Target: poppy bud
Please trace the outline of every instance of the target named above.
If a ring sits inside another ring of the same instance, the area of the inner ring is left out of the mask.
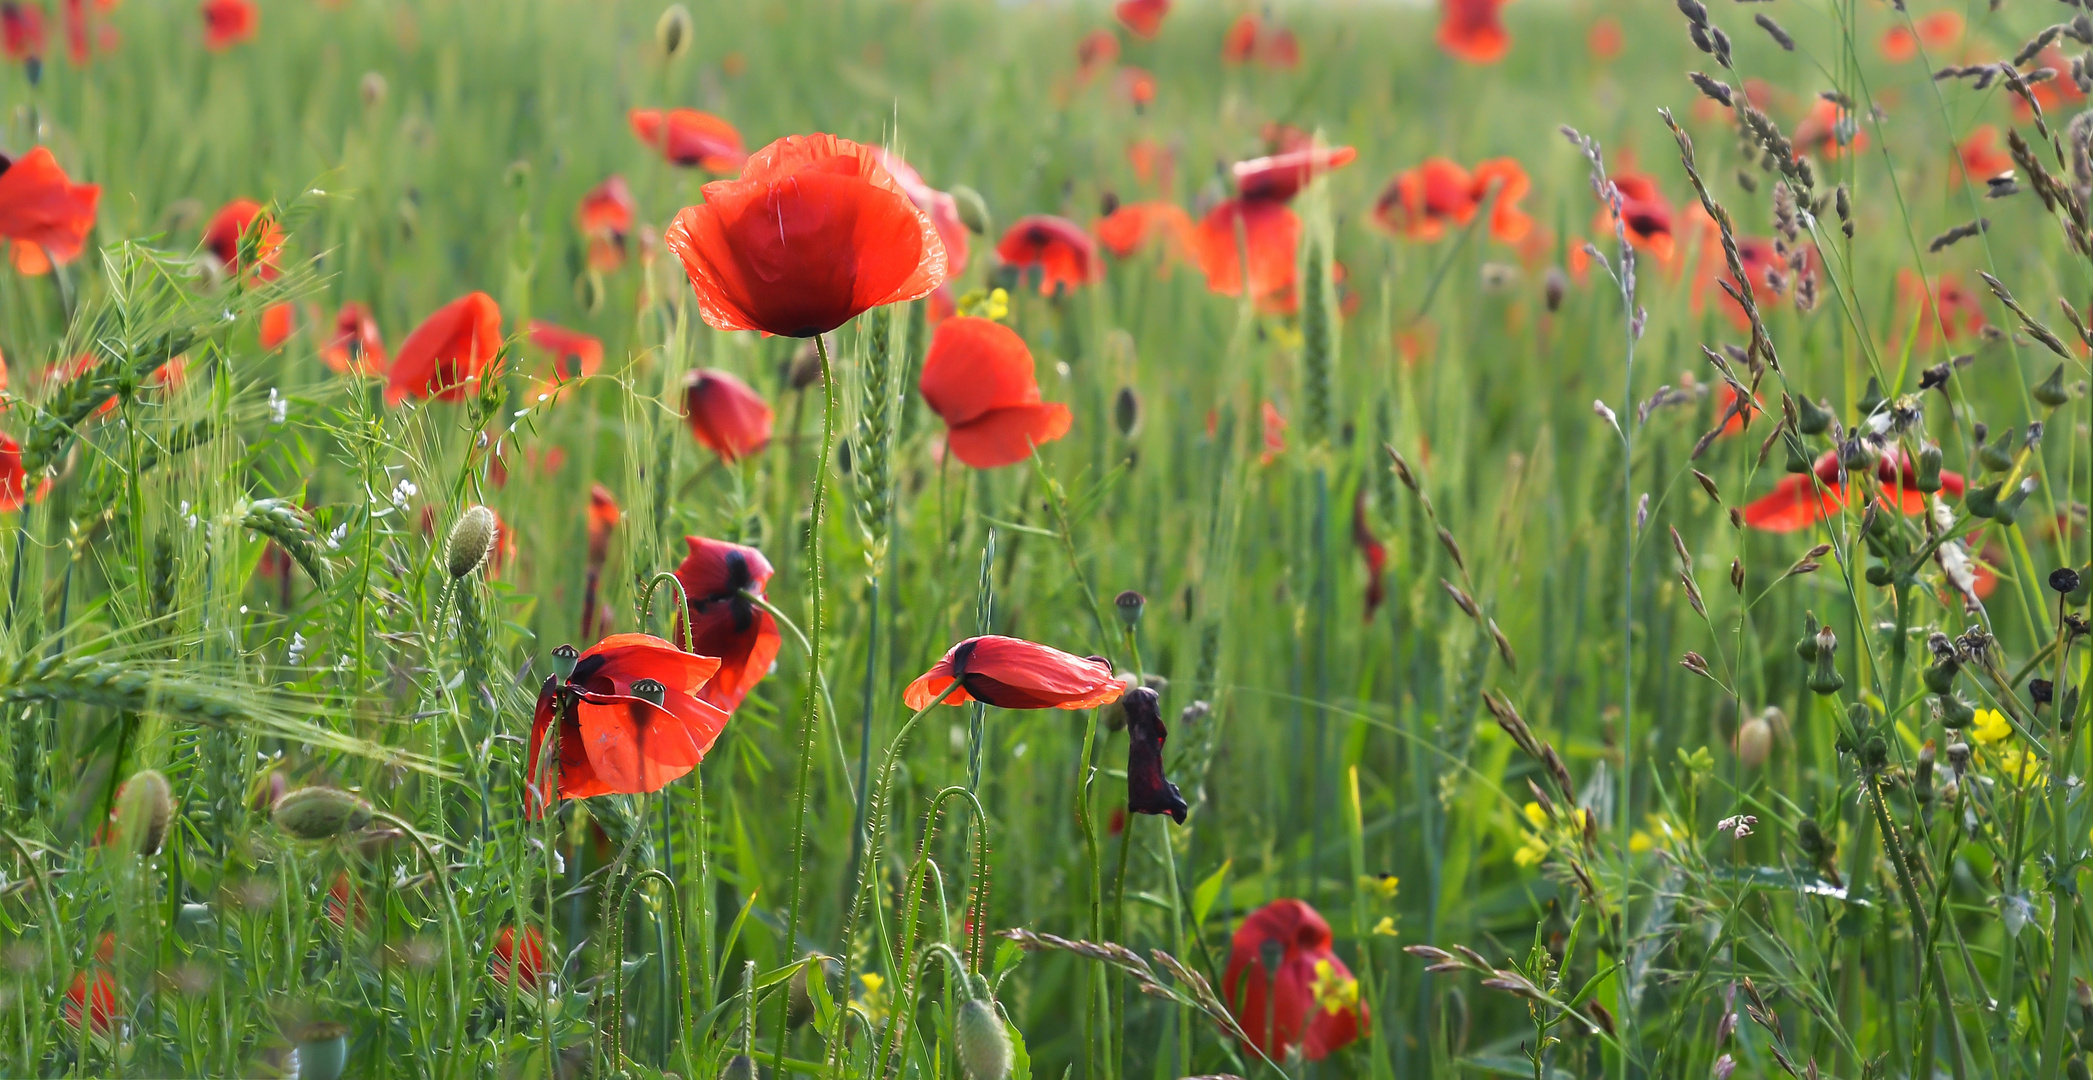
[[[1937,443],[1929,442],[1919,450],[1914,485],[1919,491],[1931,494],[1940,490],[1942,486],[1941,474],[1943,465],[1942,451]]]
[[[1115,398],[1113,415],[1115,426],[1123,437],[1131,439],[1139,430],[1142,417],[1141,400],[1133,387],[1121,387]]]
[[[1145,608],[1145,597],[1137,591],[1127,590],[1120,593],[1115,599],[1115,609],[1122,623],[1130,629],[1138,626]]]
[[[1756,768],[1764,764],[1770,753],[1773,737],[1772,727],[1763,716],[1756,716],[1748,719],[1740,726],[1737,737],[1737,753],[1739,761],[1747,767]]]
[[[1833,666],[1837,644],[1836,634],[1827,626],[1818,632],[1816,640],[1815,669],[1808,681],[1809,688],[1821,696],[1828,696],[1837,693],[1843,686],[1843,678]]]
[[[1951,657],[1947,657],[1926,668],[1923,674],[1923,680],[1928,690],[1937,694],[1945,694],[1951,692],[1960,664]]]
[[[970,997],[959,1008],[954,1025],[955,1055],[969,1080],[1004,1080],[1011,1069],[1013,1054],[1007,1031],[992,1002]]]
[[[674,59],[685,50],[693,36],[692,17],[688,9],[682,3],[674,3],[665,8],[657,22],[655,33],[657,42],[666,58]]]
[[[580,651],[570,644],[563,644],[552,650],[552,666],[555,676],[561,680],[567,679],[572,673],[578,661]]]
[[[492,510],[482,505],[474,505],[466,510],[454,525],[448,537],[446,559],[446,567],[453,580],[462,579],[483,565],[491,552],[495,541],[497,525],[496,516]]]
[[[1858,415],[1862,418],[1872,415],[1885,403],[1878,378],[1871,376],[1860,398],[1856,403]]]
[[[745,1054],[734,1054],[720,1072],[720,1080],[757,1080],[758,1073],[753,1059]]]
[[[1975,720],[1975,708],[1956,695],[1942,694],[1939,699],[1943,726],[1952,731],[1960,731]]]
[[[1998,473],[2010,471],[2014,464],[2014,456],[2011,447],[2015,432],[2013,428],[2009,428],[1994,442],[1980,446],[1978,454],[1979,463],[1986,471]]]
[[[1965,510],[1974,517],[1989,518],[1996,513],[1998,506],[1998,496],[2003,482],[1996,482],[1982,487],[1971,487],[1966,491],[1963,502]]]
[[[289,793],[278,801],[272,813],[272,819],[280,829],[298,839],[313,841],[326,840],[368,824],[372,818],[372,807],[361,798],[351,793],[327,787],[307,787]]]
[[[361,98],[366,108],[373,108],[382,103],[387,95],[388,87],[387,81],[383,75],[376,71],[370,71],[365,73],[361,80],[359,89]]]
[[[154,770],[143,770],[130,778],[125,784],[117,802],[116,815],[120,830],[125,839],[140,856],[149,857],[159,853],[165,840],[174,810],[170,784],[164,775]]]
[[[1817,654],[1817,633],[1819,628],[1813,612],[1806,612],[1805,634],[1799,639],[1794,647],[1796,654],[1806,662],[1815,662]]]
[[[667,686],[660,681],[649,678],[643,678],[634,681],[631,685],[632,696],[639,698],[657,706],[662,706],[666,699]]]
[[[2053,409],[2061,406],[2069,400],[2069,395],[2063,384],[2064,367],[2060,364],[2046,380],[2031,389],[2031,396],[2038,402]]]
[[[1550,266],[1544,278],[1544,301],[1548,312],[1553,313],[1559,310],[1565,298],[1568,285],[1567,276],[1560,267]]]
[[[986,235],[989,230],[991,219],[986,203],[980,194],[967,185],[955,185],[950,190],[959,219],[967,229],[977,235]]]
[[[1830,428],[1834,415],[1828,410],[1821,407],[1811,399],[1807,396],[1797,399],[1797,430],[1806,435],[1821,435]]]
[[[2011,492],[1998,500],[1990,516],[1992,520],[2008,525],[2014,524],[2018,510],[2038,485],[2033,477],[2027,477]]]
[[[25,59],[24,64],[25,75],[30,86],[34,87],[40,84],[41,73],[43,65],[40,56],[30,56]]]

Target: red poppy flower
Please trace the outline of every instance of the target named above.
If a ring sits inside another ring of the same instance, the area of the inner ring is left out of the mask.
[[[615,793],[649,793],[686,774],[703,759],[728,721],[727,713],[695,696],[720,667],[718,659],[687,653],[650,634],[613,634],[579,655],[568,677],[548,676],[538,697],[529,749],[528,773],[534,791],[527,811],[535,818],[557,797],[563,799]],[[557,775],[540,781],[539,758],[546,734],[558,723]]]
[[[671,165],[700,168],[711,173],[730,173],[742,168],[748,157],[737,129],[725,119],[693,109],[678,108],[667,111],[665,127],[663,111],[654,109],[633,109],[628,112],[629,125],[640,141],[658,149]]]
[[[958,705],[977,700],[1003,709],[1091,709],[1120,699],[1127,688],[1102,657],[1082,658],[1022,639],[989,635],[962,640],[904,690],[904,704],[915,711],[926,708],[957,679],[961,687],[944,700],[947,705]]]
[[[1735,241],[1747,281],[1739,282],[1730,274],[1726,258],[1721,248],[1719,229],[1696,202],[1688,211],[1689,225],[1698,230],[1699,236],[1695,275],[1689,297],[1689,309],[1697,315],[1704,310],[1707,294],[1712,291],[1717,295],[1720,307],[1739,331],[1749,330],[1750,322],[1745,310],[1717,283],[1724,282],[1741,291],[1748,287],[1755,303],[1763,310],[1777,303],[1787,294],[1791,273],[1787,262],[1770,239],[1755,237],[1737,237]],[[1814,256],[1810,249],[1805,249],[1806,266]]]
[[[1718,418],[1727,417],[1721,432],[1724,437],[1740,434],[1764,411],[1763,401],[1755,397],[1752,403],[1732,415],[1731,411],[1738,399],[1737,390],[1726,381],[1719,384],[1716,392],[1715,413]]]
[[[749,596],[761,597],[773,571],[766,558],[755,548],[705,538],[686,536],[689,553],[674,573],[688,598],[687,645],[690,651],[719,658],[720,668],[697,694],[699,700],[731,713],[770,669],[781,647],[781,637],[773,615],[752,602]]]
[[[340,307],[334,322],[333,335],[321,351],[322,360],[330,369],[339,374],[375,375],[383,371],[387,363],[387,355],[379,329],[369,309],[359,302],[351,301]]]
[[[99,185],[72,183],[47,148],[37,147],[15,162],[0,155],[0,237],[10,241],[14,264],[23,274],[46,272],[53,261],[63,264],[79,256],[94,223],[99,196]]]
[[[1120,0],[1115,6],[1115,13],[1120,22],[1136,35],[1143,38],[1155,37],[1161,23],[1171,8],[1171,0]]]
[[[959,215],[956,199],[948,193],[931,187],[904,159],[881,148],[871,148],[873,154],[915,206],[929,217],[945,247],[949,277],[958,277],[965,272],[969,255],[969,233]]]
[[[43,479],[34,495],[28,495],[27,476],[22,461],[21,446],[11,437],[0,433],[0,512],[12,512],[19,509],[28,501],[40,500],[50,487],[50,479]]]
[[[388,403],[396,405],[408,397],[430,397],[444,401],[456,401],[477,390],[480,377],[494,374],[490,369],[502,344],[501,311],[490,295],[476,291],[451,302],[433,313],[403,341],[390,371],[386,395]]]
[[[290,339],[296,328],[296,314],[290,303],[278,303],[265,308],[260,321],[259,335],[260,343],[265,350],[273,351]]]
[[[1155,101],[1157,84],[1153,75],[1145,69],[1131,65],[1120,68],[1115,78],[1115,88],[1120,97],[1139,110],[1144,109]]]
[[[1908,269],[1899,269],[1897,276],[1897,290],[1901,305],[1908,310],[1914,304],[1919,311],[1916,347],[1929,350],[1937,341],[1956,341],[1964,335],[1977,335],[1986,324],[1983,310],[1976,296],[1953,274],[1939,274],[1930,290],[1921,277]],[[1909,316],[1900,316],[1899,325],[1909,325]]]
[[[347,925],[346,921],[353,916],[356,925],[361,926],[367,921],[367,910],[365,902],[346,871],[337,873],[330,885],[322,907],[324,917],[338,927]]]
[[[1836,452],[1825,452],[1813,464],[1811,473],[1783,477],[1772,492],[1742,508],[1747,525],[1765,531],[1783,533],[1798,531],[1836,514],[1846,503],[1846,493]],[[1914,486],[1915,468],[1895,450],[1883,454],[1875,466],[1876,478],[1886,494],[1906,515],[1916,515],[1926,510],[1926,495]],[[1941,472],[1942,491],[1952,496],[1960,496],[1966,489],[1965,477],[1950,471]]]
[[[1479,163],[1472,173],[1449,159],[1434,157],[1398,175],[1384,190],[1377,201],[1374,216],[1377,223],[1390,232],[1413,240],[1432,241],[1444,237],[1449,226],[1466,226],[1495,190],[1490,222],[1491,236],[1503,243],[1517,243],[1531,232],[1533,221],[1518,206],[1530,188],[1530,180],[1514,158],[1496,158]]]
[[[1188,255],[1192,249],[1194,226],[1188,214],[1173,203],[1162,201],[1124,203],[1092,225],[1092,232],[1101,244],[1117,258],[1129,258],[1147,241],[1160,235],[1168,252]]]
[[[1611,16],[1602,15],[1592,23],[1587,35],[1587,53],[1597,62],[1606,63],[1618,58],[1622,51],[1624,40],[1623,30],[1619,21]]]
[[[1223,295],[1239,295],[1244,287],[1244,253],[1247,253],[1249,287],[1253,297],[1262,300],[1283,295],[1293,286],[1301,221],[1286,205],[1266,200],[1229,199],[1221,203],[1200,220],[1194,235],[1194,252],[1211,291]]]
[[[601,273],[612,273],[622,265],[636,217],[636,204],[625,181],[614,173],[586,194],[579,204],[578,215],[581,230],[588,241],[588,265]]]
[[[1126,692],[1120,703],[1126,716],[1129,741],[1127,765],[1128,793],[1127,810],[1133,813],[1170,816],[1180,825],[1185,822],[1189,807],[1179,788],[1165,777],[1163,752],[1168,733],[1159,711],[1159,696],[1155,690],[1145,686],[1138,686]]]
[[[76,66],[86,66],[90,57],[89,17],[85,0],[61,0],[63,21],[67,39],[68,58]]]
[[[1254,56],[1261,27],[1261,20],[1254,14],[1246,13],[1233,22],[1224,35],[1221,53],[1222,62],[1229,64],[1241,64],[1249,62]]]
[[[1879,41],[1879,49],[1884,58],[1894,62],[1904,62],[1917,58],[1921,46],[1930,51],[1937,52],[1951,48],[1960,40],[1965,28],[1964,16],[1952,10],[1943,10],[1915,20],[1916,35],[1904,25],[1894,26],[1885,32]]]
[[[1130,141],[1126,148],[1126,156],[1130,167],[1139,181],[1144,184],[1154,184],[1167,187],[1174,174],[1175,155],[1173,151],[1152,139],[1144,138]]]
[[[1087,81],[1103,70],[1115,64],[1120,54],[1120,47],[1117,36],[1107,29],[1093,29],[1078,42],[1078,80]]]
[[[259,12],[254,0],[204,0],[200,8],[205,27],[205,46],[212,51],[223,51],[251,39],[258,28]]]
[[[2057,46],[2049,46],[2036,56],[2033,67],[2048,68],[2056,76],[2031,85],[2033,96],[2046,112],[2053,112],[2063,106],[2074,105],[2087,96],[2079,90],[2076,81],[2068,76],[2071,69],[2070,61]],[[2016,95],[2012,98],[2015,115],[2025,121],[2032,115],[2027,103]]]
[[[1347,146],[1300,149],[1236,163],[1232,169],[1241,198],[1284,202],[1292,199],[1317,176],[1353,163],[1357,156],[1356,148]]]
[[[1508,53],[1510,38],[1502,24],[1500,10],[1505,0],[1442,0],[1442,13],[1436,39],[1441,48],[1458,59],[1473,64],[1490,64],[1500,60]]]
[[[4,0],[0,5],[0,46],[8,60],[19,61],[42,57],[46,42],[46,32],[44,11],[40,4],[28,1]]]
[[[529,341],[553,356],[553,369],[555,382],[566,382],[590,376],[600,370],[603,362],[603,346],[600,340],[591,335],[559,326],[543,320],[532,320],[529,325]]]
[[[1368,581],[1364,596],[1364,620],[1370,623],[1379,607],[1385,600],[1384,574],[1388,556],[1386,545],[1374,536],[1366,513],[1366,491],[1363,484],[1355,494],[1353,510],[1352,531],[1354,544],[1359,548],[1367,567]]]
[[[1032,215],[1020,219],[1005,233],[997,247],[997,255],[1004,263],[1024,269],[1037,266],[1040,274],[1039,290],[1042,295],[1053,295],[1064,288],[1070,291],[1103,278],[1104,268],[1091,237],[1072,221],[1051,215]]]
[[[1661,262],[1669,262],[1676,250],[1673,210],[1653,180],[1640,174],[1624,173],[1610,178],[1620,196],[1622,221],[1626,235],[1633,246],[1647,251]],[[1603,206],[1593,224],[1593,231],[1603,236],[1614,234],[1614,218],[1610,206]]]
[[[940,324],[927,352],[919,385],[925,401],[948,424],[947,443],[954,455],[973,468],[996,468],[1030,458],[1034,447],[1062,438],[1071,426],[1072,416],[1065,404],[1043,403],[1030,351],[1021,337],[1004,325],[981,317],[954,317]]]
[[[96,969],[91,974],[87,972],[77,973],[61,1003],[61,1014],[68,1025],[76,1028],[80,1025],[82,1011],[86,1012],[91,1029],[98,1033],[106,1033],[111,1030],[119,1009],[116,980],[105,970]]]
[[[807,337],[833,329],[871,307],[917,299],[935,289],[948,276],[948,256],[934,223],[911,200],[868,148],[825,133],[782,138],[750,157],[740,180],[707,183],[704,204],[683,209],[667,231],[666,242],[684,263],[705,320],[715,328]]]
[[[709,369],[690,374],[685,393],[686,419],[697,441],[730,462],[761,450],[772,438],[774,413],[758,393],[737,377],[724,371]]]
[[[622,512],[611,491],[600,482],[592,484],[587,526],[588,564],[599,569],[607,559],[609,542],[612,532],[622,519]]]
[[[521,935],[521,949],[518,948],[518,935],[514,926],[504,926],[497,935],[490,963],[490,976],[505,988],[510,985],[512,978],[519,992],[535,992],[543,966],[544,954],[542,935],[533,927],[526,926]]]
[[[250,199],[236,198],[220,208],[208,223],[202,242],[219,265],[229,274],[251,268],[259,279],[268,280],[277,275],[275,260],[284,242],[284,235],[260,203]],[[244,268],[241,264],[242,238],[249,240],[254,261]]]
[[[1958,147],[1958,160],[1965,176],[1974,181],[1981,182],[2016,168],[2011,155],[1997,146],[1998,129],[1992,124],[1982,124],[1975,127]]]
[[[1318,1061],[1355,1040],[1368,1013],[1348,968],[1334,953],[1329,925],[1309,904],[1296,899],[1279,899],[1251,914],[1233,935],[1230,958],[1222,979],[1222,994],[1251,1046],[1275,1060],[1284,1059],[1286,1047],[1298,1045],[1308,1060]]]
[[[1836,160],[1845,152],[1860,152],[1867,144],[1866,132],[1856,127],[1852,133],[1850,145],[1842,145],[1838,140],[1838,125],[1842,109],[1835,103],[1821,97],[1816,99],[1808,115],[1795,126],[1792,139],[1796,157],[1813,152],[1828,161]]]
[[[1257,52],[1258,61],[1266,67],[1288,70],[1298,67],[1301,58],[1298,38],[1292,29],[1281,27],[1261,38]]]
[[[1261,403],[1261,430],[1263,446],[1260,456],[1260,465],[1268,466],[1286,451],[1285,433],[1289,424],[1273,403],[1268,400]]]

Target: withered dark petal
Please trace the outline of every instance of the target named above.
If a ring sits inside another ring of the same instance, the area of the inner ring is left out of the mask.
[[[1164,776],[1163,750],[1167,737],[1167,729],[1160,715],[1159,696],[1154,689],[1139,687],[1127,692],[1122,702],[1128,720],[1129,750],[1127,766],[1129,812],[1169,816],[1182,825],[1186,819],[1189,807],[1177,786]]]

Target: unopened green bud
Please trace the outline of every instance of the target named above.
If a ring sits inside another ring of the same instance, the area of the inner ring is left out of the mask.
[[[454,525],[449,535],[446,554],[446,569],[454,580],[466,577],[485,563],[493,548],[498,527],[496,516],[492,510],[482,505],[474,505],[466,510]]]
[[[1815,662],[1817,655],[1817,635],[1819,626],[1813,612],[1806,612],[1805,633],[1797,642],[1794,648],[1797,655],[1806,662]]]
[[[1938,694],[1945,694],[1951,691],[1959,671],[1959,665],[1953,658],[1941,660],[1927,667],[1923,674],[1923,681],[1929,691]]]
[[[971,997],[960,1005],[954,1025],[955,1055],[969,1080],[1003,1080],[1010,1072],[1013,1056],[1012,1046],[1006,1028],[991,1002]]]
[[[989,230],[991,218],[984,199],[978,192],[966,185],[956,185],[948,192],[953,198],[959,219],[966,228],[977,235],[986,235]]]
[[[1819,631],[1816,637],[1815,668],[1808,681],[1809,688],[1821,696],[1828,696],[1837,693],[1844,685],[1843,677],[1836,669],[1834,661],[1837,644],[1836,635],[1828,626]]]
[[[2033,477],[2024,478],[2020,485],[1999,499],[1990,516],[1994,521],[2009,525],[2014,524],[2018,509],[2038,486]]]
[[[301,840],[318,841],[332,838],[367,825],[372,819],[372,809],[368,803],[354,794],[336,789],[316,786],[290,792],[277,802],[272,814],[275,824],[285,832]]]
[[[1834,419],[1832,412],[1820,406],[1813,400],[1805,396],[1797,399],[1797,430],[1806,435],[1821,435],[1829,429]]]
[[[1812,470],[1812,463],[1791,443],[1784,440],[1783,445],[1785,452],[1784,468],[1787,473],[1794,475],[1808,475]]]
[[[2038,402],[2053,409],[2061,406],[2069,400],[2069,395],[2063,383],[2064,367],[2060,363],[2048,378],[2031,389],[2031,396]]]
[[[1975,710],[1973,706],[1956,695],[1944,694],[1939,697],[1943,726],[1951,730],[1959,730],[1965,728],[1975,720]]]
[[[1885,400],[1881,390],[1879,379],[1871,375],[1861,397],[1856,403],[1859,416],[1864,418],[1872,414],[1884,404]]]
[[[689,11],[682,3],[673,3],[665,9],[657,22],[656,31],[657,43],[666,57],[673,59],[682,53],[691,41],[693,21]]]
[[[1937,443],[1929,442],[1921,448],[1917,456],[1917,466],[1914,485],[1918,490],[1929,494],[1939,491],[1942,486],[1941,476],[1943,465],[1943,457],[1941,449]]]
[[[1998,505],[1998,496],[2003,482],[1995,482],[1981,487],[1971,487],[1966,491],[1963,502],[1965,510],[1974,517],[1989,518],[1996,512]]]
[[[1863,576],[1868,584],[1879,588],[1888,586],[1896,579],[1896,574],[1893,568],[1886,564],[1879,563],[1868,566]]]
[[[2015,429],[2009,428],[1995,441],[1981,446],[1978,455],[1979,464],[1988,472],[2001,473],[2010,471],[2014,464],[2013,444]]]
[[[120,831],[126,844],[141,857],[148,857],[158,854],[164,844],[172,819],[174,807],[169,781],[159,771],[147,769],[135,774],[126,781],[117,802],[116,813]]]

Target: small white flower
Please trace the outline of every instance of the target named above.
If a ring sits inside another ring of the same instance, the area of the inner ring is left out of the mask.
[[[293,639],[286,652],[286,662],[294,665],[300,663],[308,646],[307,640],[303,637],[302,633],[294,632]]]
[[[1737,815],[1723,819],[1717,823],[1716,828],[1718,832],[1728,832],[1733,833],[1736,839],[1742,839],[1751,835],[1758,819],[1752,815]]]
[[[406,509],[411,499],[418,493],[418,487],[410,480],[402,479],[392,491],[390,500],[397,508]]]
[[[289,404],[288,399],[280,395],[277,389],[272,387],[269,391],[268,398],[272,426],[282,426],[287,422],[288,408]]]

